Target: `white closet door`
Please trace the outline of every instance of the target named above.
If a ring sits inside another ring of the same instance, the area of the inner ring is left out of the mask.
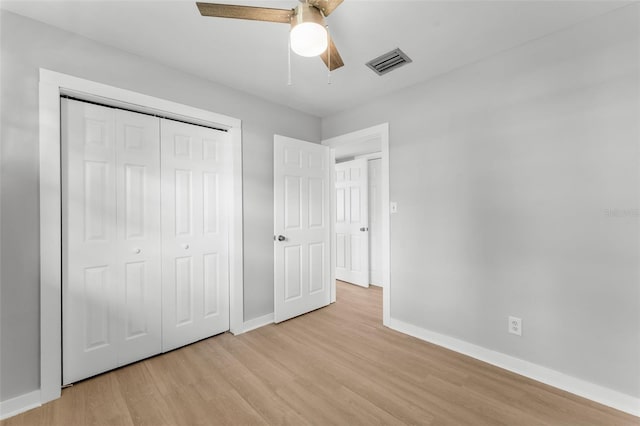
[[[159,232],[159,139],[157,118],[66,99],[61,102],[62,111],[63,169],[63,383],[70,383],[157,353],[160,348],[161,319],[160,315]]]
[[[336,205],[336,275],[337,279],[365,287],[369,287],[369,259],[368,210],[368,164],[365,158],[341,163],[335,165]]]
[[[229,283],[227,207],[230,203],[229,180],[230,149],[226,133],[209,128],[161,119],[162,204],[163,352],[229,330]]]
[[[291,138],[275,135],[274,140],[274,231],[275,235],[274,248],[274,312],[275,322],[280,322],[330,304],[330,269],[329,176],[330,171],[328,147]]]
[[[162,286],[161,277],[160,170],[160,147],[159,120],[155,117],[116,109],[116,168],[118,240],[117,256],[120,267],[119,304],[118,316],[120,320],[118,337],[122,339],[118,354],[118,365],[124,365],[160,353],[161,349],[161,298]]]

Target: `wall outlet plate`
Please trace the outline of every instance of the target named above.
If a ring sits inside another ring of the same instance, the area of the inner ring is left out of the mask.
[[[522,336],[522,319],[517,317],[512,316],[508,316],[508,332],[515,335]]]

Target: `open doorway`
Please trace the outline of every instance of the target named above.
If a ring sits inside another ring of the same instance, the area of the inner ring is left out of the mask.
[[[389,316],[390,292],[389,265],[390,252],[389,241],[389,136],[388,123],[380,125],[324,140],[322,144],[331,147],[331,159],[332,167],[352,161],[366,164],[366,174],[377,174],[372,182],[367,178],[366,193],[367,210],[370,205],[378,215],[372,218],[368,211],[365,217],[363,213],[360,221],[356,227],[354,221],[352,233],[361,233],[366,236],[368,247],[362,258],[366,255],[367,263],[366,272],[366,284],[380,285],[383,289],[383,323],[387,323]],[[345,256],[345,241],[339,241],[337,236],[339,229],[337,218],[338,207],[344,208],[348,191],[341,191],[345,198],[338,201],[336,184],[341,177],[347,188],[347,173],[339,177],[335,169],[331,176],[331,251],[332,255],[331,264],[332,301],[336,300],[335,282],[338,256]],[[371,189],[371,183],[380,187]],[[360,197],[360,207],[364,207],[362,199]],[[360,231],[361,228],[370,228],[365,231]],[[342,169],[351,169],[350,166]],[[354,219],[360,216],[356,214]],[[346,232],[340,232],[343,236]]]

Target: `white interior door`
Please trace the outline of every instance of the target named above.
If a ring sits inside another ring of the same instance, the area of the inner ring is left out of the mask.
[[[62,99],[63,172],[63,383],[67,384],[158,353],[161,348],[160,279],[160,195],[159,130],[158,118],[72,100]]]
[[[335,225],[336,239],[336,278],[340,280],[366,287],[369,287],[369,256],[368,199],[368,166],[366,158],[339,163],[335,165],[336,217]]]
[[[369,257],[370,285],[383,286],[383,271],[382,266],[383,262],[382,249],[382,193],[381,189],[382,183],[382,159],[368,159],[368,175],[369,189],[368,193],[369,199]]]
[[[229,329],[229,275],[227,210],[230,204],[230,149],[226,132],[170,120],[161,119],[162,210],[163,350],[167,351],[225,331]]]
[[[274,310],[275,322],[280,322],[330,304],[330,260],[329,181],[330,174],[329,148],[321,145],[276,135],[274,141]]]

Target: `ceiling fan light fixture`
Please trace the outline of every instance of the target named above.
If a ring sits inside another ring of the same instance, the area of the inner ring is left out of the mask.
[[[317,56],[323,53],[328,47],[328,37],[323,17],[319,10],[305,3],[299,5],[291,21],[290,41],[292,50],[300,56],[309,57]]]
[[[327,38],[327,32],[325,28],[318,24],[311,22],[307,22],[295,26],[290,32],[291,46],[292,50],[300,56],[309,57],[317,56],[323,53],[327,48],[328,43]]]

